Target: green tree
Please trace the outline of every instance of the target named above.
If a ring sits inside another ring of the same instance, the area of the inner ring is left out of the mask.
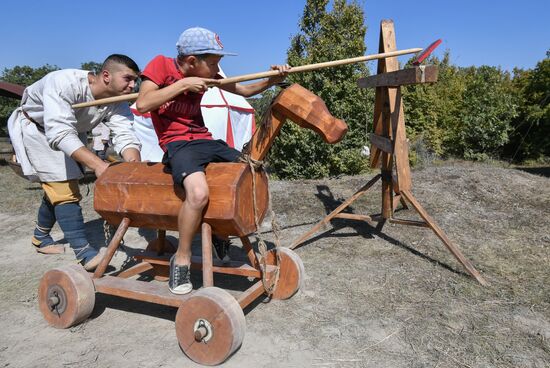
[[[438,156],[445,156],[449,150],[448,143],[459,127],[462,96],[465,89],[465,79],[458,68],[450,63],[450,53],[448,49],[441,59],[433,56],[425,64],[438,66],[438,82],[433,84],[421,84],[406,86],[403,95],[407,134],[412,143],[411,148],[413,155],[416,148],[426,150]],[[406,67],[412,67],[410,60]]]
[[[372,118],[373,93],[357,88],[357,79],[368,75],[368,70],[364,64],[352,64],[344,66],[323,69],[311,72],[291,74],[288,79],[290,83],[298,83],[323,99],[329,111],[335,116],[345,120],[348,125],[348,132],[343,141],[335,145],[327,145],[315,133],[298,127],[294,124],[285,124],[268,157],[269,163],[276,175],[282,178],[315,178],[341,174],[357,174],[366,167],[366,160],[359,154],[366,140],[366,118],[370,122]],[[291,45],[287,53],[287,58],[290,65],[296,66],[360,56],[366,52],[364,40],[366,31],[363,9],[356,1],[334,0],[329,11],[329,0],[307,0],[300,24],[300,32],[291,38]]]
[[[81,64],[81,69],[84,70],[91,71],[95,74],[97,74],[101,71],[102,63],[92,62],[94,61],[90,61]]]
[[[432,85],[417,85],[407,87],[403,97],[407,122],[407,131],[413,147],[424,146],[431,152],[439,156],[452,156],[469,159],[485,159],[491,157],[499,157],[509,137],[510,123],[517,113],[518,103],[514,96],[514,90],[510,75],[499,68],[487,66],[462,68],[451,64],[448,50],[441,60],[433,56],[428,63],[439,66],[438,82]]]
[[[512,120],[517,114],[517,106],[514,102],[513,95],[511,91],[511,78],[509,72],[504,72],[498,67],[482,66],[478,68],[472,67],[463,69],[467,80],[464,92],[462,96],[462,105],[457,134],[451,137],[451,146],[454,154],[467,159],[485,159],[489,157],[499,157],[503,147],[508,141],[508,135],[511,129],[510,124]]]
[[[47,64],[38,68],[33,68],[29,66],[19,66],[9,69],[7,68],[3,70],[0,79],[4,81],[24,86],[28,86],[41,78],[50,72],[56,70],[60,69],[56,66],[52,66]],[[0,136],[7,136],[8,134],[6,126],[7,125],[7,121],[12,112],[19,106],[20,101],[10,98],[0,97]]]
[[[550,156],[550,51],[548,51],[545,59],[537,63],[535,69],[526,71],[518,69],[514,70],[514,77],[513,81],[516,92],[517,103],[520,107],[518,117],[512,121],[513,131],[510,138],[510,142],[506,149],[509,158],[515,161],[532,160],[538,160]]]

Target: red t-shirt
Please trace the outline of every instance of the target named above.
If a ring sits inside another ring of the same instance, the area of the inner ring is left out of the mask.
[[[204,93],[190,93],[177,95],[173,100],[167,102],[158,108],[157,110],[151,111],[151,118],[162,149],[166,151],[166,144],[171,142],[183,140],[212,139],[212,135],[205,126],[201,111],[200,103]],[[185,77],[177,66],[175,59],[159,55],[152,60],[146,67],[142,73],[142,77],[149,79],[161,88],[168,86]]]

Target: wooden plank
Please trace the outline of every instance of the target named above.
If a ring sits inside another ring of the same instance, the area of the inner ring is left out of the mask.
[[[174,307],[179,307],[182,302],[192,296],[194,292],[183,295],[171,294],[166,283],[149,282],[127,279],[111,276],[104,276],[98,279],[93,279],[94,284],[96,291],[101,293],[142,301]]]
[[[397,50],[396,43],[394,24],[392,20],[381,20],[381,48],[380,52],[388,52]],[[388,57],[390,58],[379,59],[384,61],[385,66],[385,70],[383,71],[378,70],[378,74],[385,72],[390,72],[395,71],[399,69],[398,61],[398,57]]]
[[[372,222],[373,220],[372,216],[356,214],[344,213],[340,213],[334,216],[336,218],[349,219],[361,221],[365,221]]]
[[[382,215],[384,219],[388,219],[392,217],[393,211],[393,202],[392,198],[393,194],[391,174],[393,170],[393,154],[382,152],[381,157],[382,183]],[[392,126],[392,102],[390,98],[393,91],[386,87],[380,87],[376,90],[382,90],[385,95],[385,100],[388,104],[388,108],[384,110],[382,121],[382,134],[376,134],[393,140],[394,136]],[[381,23],[380,46],[383,50],[392,51],[396,50],[396,46],[395,33],[393,21],[384,19]],[[396,71],[399,67],[397,58],[393,57],[384,59],[383,70],[378,69],[378,74]],[[395,151],[395,143],[393,146]]]
[[[261,274],[260,270],[256,269],[248,264],[243,262],[235,261],[230,261],[225,263],[219,260],[215,259],[213,261],[212,271],[215,273],[227,274],[241,276],[260,278]],[[169,256],[159,256],[146,254],[148,255],[136,255],[134,258],[153,265],[169,267]],[[192,256],[191,261],[191,268],[194,270],[202,270],[202,257],[198,256]]]
[[[421,66],[399,70],[391,72],[373,75],[365,78],[361,78],[356,82],[360,88],[392,87],[398,87],[398,86],[415,84],[432,83],[436,82],[438,77],[438,67],[434,65],[427,66]]]
[[[382,132],[382,122],[384,106],[386,105],[386,97],[387,93],[381,87],[376,89],[375,96],[375,100],[373,116],[373,127],[372,127],[374,134],[379,136]],[[381,152],[375,145],[371,144],[370,152],[370,168],[377,168],[379,164],[380,156]]]
[[[407,203],[399,193],[400,192],[396,192],[393,199],[393,211],[395,212],[399,203],[402,205],[403,209],[408,209]],[[394,180],[394,190],[396,185]]]
[[[393,153],[393,144],[391,140],[387,138],[371,133],[370,136],[370,140],[371,144],[384,152],[391,154]]]
[[[264,294],[265,290],[262,281],[260,280],[253,285],[248,289],[242,293],[241,294],[240,296],[236,298],[239,304],[243,309],[255,300],[261,295]]]
[[[130,225],[130,218],[124,217],[121,222],[111,240],[107,248],[106,254],[100,263],[97,267],[93,275],[95,279],[99,278],[103,275],[115,252],[123,238]]]
[[[122,278],[128,278],[147,271],[153,269],[153,267],[150,263],[144,262],[142,262],[135,265],[128,269],[124,270],[115,276]]]
[[[243,245],[243,248],[246,253],[250,263],[254,268],[259,269],[260,267],[259,263],[258,258],[250,241],[248,237],[240,237],[241,241]]]
[[[395,129],[394,142],[394,147],[395,163],[397,174],[397,182],[398,180],[400,190],[410,190],[412,187],[412,183],[409,162],[409,152],[406,134],[404,118],[403,102],[401,94],[401,88],[391,89],[388,92],[388,97],[390,106],[392,125]]]
[[[376,135],[381,136],[383,135],[384,116],[387,109],[387,88],[381,87],[377,87],[375,94],[375,101],[373,119],[373,131]],[[386,48],[384,40],[387,36],[388,38],[393,31],[393,22],[384,20],[380,25],[379,52],[383,52]],[[370,164],[371,168],[376,168],[379,164],[381,151],[375,146],[371,144]],[[390,59],[379,59],[377,63],[377,74],[381,74],[386,72],[386,60]]]
[[[208,287],[213,286],[213,271],[212,242],[212,230],[209,224],[203,222],[201,228],[202,252],[202,263],[203,283],[203,287]]]
[[[415,209],[423,219],[440,239],[462,265],[466,268],[467,272],[475,278],[481,285],[486,286],[488,284],[472,264],[462,253],[459,248],[454,245],[443,231],[435,222],[433,218],[427,213],[416,199],[411,192],[402,189],[401,193]]]

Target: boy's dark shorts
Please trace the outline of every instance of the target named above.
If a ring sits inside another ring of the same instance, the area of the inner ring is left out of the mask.
[[[204,172],[207,164],[211,162],[233,162],[237,160],[241,153],[237,150],[228,146],[223,140],[202,140],[182,141],[169,142],[166,146],[167,150],[163,157],[162,162],[171,172],[175,185],[182,185],[183,179],[187,176],[195,172]]]

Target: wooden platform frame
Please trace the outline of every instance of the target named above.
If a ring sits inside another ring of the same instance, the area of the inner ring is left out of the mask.
[[[154,275],[168,275],[169,263],[169,257],[162,255],[162,252],[145,252],[134,257],[139,261],[136,265],[124,270],[116,276],[103,275],[131,224],[129,218],[124,218],[111,240],[107,248],[107,254],[96,269],[93,275],[93,281],[97,292],[137,300],[174,307],[178,307],[183,301],[192,297],[196,290],[184,295],[178,295],[170,293],[165,283],[155,283],[130,279],[130,277],[152,270]],[[214,262],[212,257],[211,226],[204,222],[201,226],[202,250],[202,257],[192,256],[192,269],[202,269],[203,287],[213,286],[213,272],[247,277],[272,279],[276,266],[268,265],[264,276],[251,243],[247,237],[240,238],[250,263],[242,262],[233,262],[223,263],[219,261]],[[265,292],[263,283],[260,279],[236,298],[238,303],[243,309]]]
[[[374,133],[370,134],[371,142],[371,149],[370,164],[373,169],[380,166],[381,172],[368,182],[347,200],[294,242],[289,248],[294,249],[327,224],[334,218],[339,218],[366,221],[378,221],[377,229],[381,230],[386,221],[397,224],[430,228],[439,238],[459,262],[463,265],[467,272],[483,285],[488,285],[485,280],[473,265],[451,241],[434,220],[424,209],[412,193],[412,183],[408,158],[409,150],[406,136],[401,85],[436,82],[437,78],[437,66],[418,66],[413,68],[400,70],[397,57],[378,60],[377,74],[369,77],[360,79],[357,84],[363,88],[376,88],[373,127]],[[341,213],[349,206],[369,190],[378,180],[382,180],[382,211],[381,216],[375,216]],[[380,30],[379,52],[387,52],[396,50],[395,32],[393,21],[389,20],[382,20]],[[409,203],[424,221],[414,221],[394,218],[393,214],[400,201],[406,209]]]

